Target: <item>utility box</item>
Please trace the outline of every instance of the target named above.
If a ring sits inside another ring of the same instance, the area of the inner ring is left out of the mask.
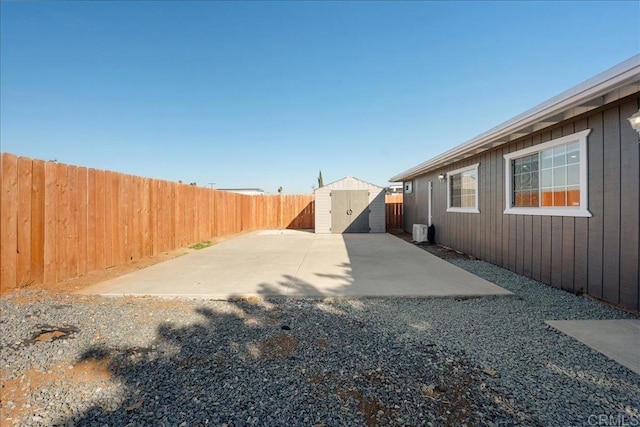
[[[315,190],[315,232],[319,234],[368,233],[386,233],[386,217],[385,194],[384,188],[352,177],[347,177],[340,180],[333,182]]]
[[[412,240],[416,242],[426,242],[428,239],[428,226],[425,224],[413,224],[412,235]]]

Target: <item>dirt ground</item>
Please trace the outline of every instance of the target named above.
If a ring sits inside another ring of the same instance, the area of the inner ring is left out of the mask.
[[[11,380],[3,380],[8,377],[7,373],[0,367],[0,425],[15,425],[17,420],[22,420],[31,410],[31,394],[58,381],[71,382],[78,381],[95,383],[97,388],[102,382],[109,380],[108,360],[81,362],[68,360],[60,362],[54,366],[41,367],[29,370],[19,377]],[[75,292],[93,284],[107,280],[181,256],[194,252],[196,249],[187,247],[173,251],[165,252],[153,257],[145,258],[103,270],[92,271],[83,276],[49,283],[35,284],[20,288],[0,289],[0,297],[10,299],[15,304],[32,304],[49,298],[66,304],[71,301],[90,302],[96,296],[70,295]],[[149,299],[148,303],[173,306],[180,305],[181,301]],[[38,340],[52,340],[57,338],[54,332],[49,335],[44,335]],[[124,297],[113,304],[124,304],[132,298]],[[216,244],[224,239],[217,239]]]
[[[185,248],[174,251],[162,253],[154,257],[149,257],[130,262],[124,265],[115,266],[104,270],[98,270],[90,272],[84,276],[53,282],[38,284],[34,284],[19,288],[0,289],[0,296],[4,296],[10,293],[21,290],[44,290],[54,292],[65,292],[72,293],[93,284],[114,278],[173,258],[187,254],[194,251],[194,249]]]

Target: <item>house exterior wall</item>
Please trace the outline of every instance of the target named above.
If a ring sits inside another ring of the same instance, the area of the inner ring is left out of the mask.
[[[372,233],[384,233],[386,230],[386,217],[385,194],[385,189],[351,177],[347,177],[338,181],[334,182],[315,190],[315,232],[319,234],[324,234],[331,233],[331,198],[330,194],[332,190],[369,190],[369,225]]]
[[[640,94],[636,93],[619,101],[487,151],[417,177],[413,181],[413,192],[404,194],[404,230],[411,233],[413,223],[428,223],[428,182],[433,181],[433,223],[436,228],[436,242],[561,289],[577,293],[582,292],[635,311],[640,311],[639,287],[640,225],[640,151],[639,136],[629,125],[627,118],[639,110]],[[593,217],[571,217],[505,214],[504,154],[532,146],[586,129],[591,129],[587,142],[588,168],[588,208]],[[478,214],[470,213],[446,212],[447,202],[446,181],[440,182],[438,174],[478,163]]]

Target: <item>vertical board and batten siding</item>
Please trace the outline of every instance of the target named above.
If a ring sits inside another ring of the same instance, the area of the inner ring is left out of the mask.
[[[369,190],[369,222],[370,232],[375,233],[384,233],[386,230],[386,219],[385,192],[383,188],[352,177],[347,177],[326,185],[314,191],[315,199],[315,232],[319,234],[331,233],[331,190]]]
[[[620,104],[619,109],[620,149],[621,166],[620,171],[620,213],[620,262],[619,269],[620,275],[619,302],[638,300],[636,310],[640,311],[640,269],[639,265],[640,253],[640,145],[638,133],[631,128],[626,119],[640,109],[640,98],[635,103],[631,102]]]
[[[428,183],[433,181],[433,223],[436,228],[436,242],[469,254],[558,288],[577,293],[582,292],[635,311],[640,311],[639,286],[640,272],[638,259],[640,255],[640,146],[638,134],[630,127],[627,118],[640,109],[640,97],[636,94],[607,106],[447,166],[432,171],[413,180],[413,193],[404,193],[404,230],[411,233],[413,223],[428,223]],[[591,129],[588,139],[588,189],[590,218],[504,214],[504,154],[578,132],[586,129]],[[479,162],[478,177],[480,214],[446,212],[446,183],[439,180],[437,175]]]

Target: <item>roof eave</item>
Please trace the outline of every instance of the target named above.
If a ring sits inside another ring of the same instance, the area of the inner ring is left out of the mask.
[[[474,138],[416,166],[390,178],[389,181],[405,181],[426,173],[432,170],[476,154],[485,150],[505,144],[529,134],[584,113],[621,98],[640,91],[640,55],[636,55],[628,60],[538,105]]]

